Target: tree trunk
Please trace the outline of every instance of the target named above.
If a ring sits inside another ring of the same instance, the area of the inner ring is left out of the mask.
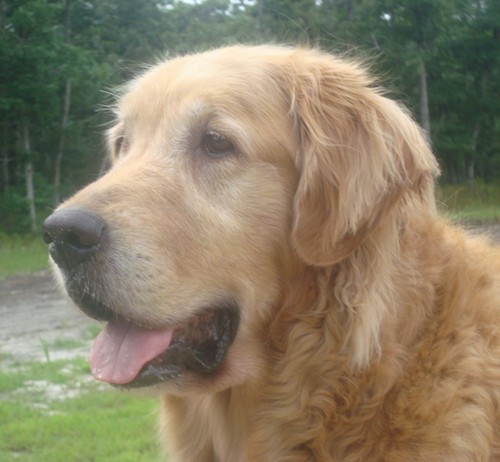
[[[473,158],[469,157],[467,158],[466,159],[465,171],[466,179],[467,181],[472,182],[475,178],[475,162]]]
[[[2,192],[5,193],[9,190],[10,183],[9,164],[10,158],[9,160],[8,154],[7,131],[7,126],[3,124],[2,131],[2,138],[3,142],[2,149]]]
[[[480,131],[480,123],[478,120],[474,126],[471,141],[471,152],[470,156],[466,156],[466,161],[465,169],[466,181],[473,181],[475,178],[475,161],[477,150]]]
[[[431,126],[430,117],[428,96],[427,79],[427,75],[425,63],[422,57],[419,63],[418,71],[420,79],[420,105],[421,123],[428,141],[430,145],[432,141],[431,136]]]
[[[256,29],[260,31],[261,31],[262,25],[262,19],[264,7],[264,0],[257,0],[257,12]]]
[[[66,132],[68,124],[71,99],[72,83],[70,78],[67,78],[65,82],[64,96],[61,123],[61,130],[54,167],[53,196],[53,203],[56,208],[61,201],[60,187],[61,183],[61,165],[64,152]],[[71,15],[70,17],[71,0],[64,0],[64,38],[66,43],[70,43],[71,37]]]
[[[355,0],[348,0],[346,3],[346,9],[347,17],[347,21],[351,22],[352,21],[354,17],[355,5]]]
[[[448,176],[447,174],[448,180],[451,184],[456,185],[459,183],[458,177],[455,165],[455,163],[450,163],[448,167]]]
[[[37,233],[37,220],[35,200],[34,185],[34,172],[32,160],[28,160],[25,165],[26,191],[27,195],[26,196],[28,201],[31,227],[30,227],[33,234]]]
[[[25,169],[26,196],[28,203],[31,227],[31,233],[37,233],[37,218],[35,200],[34,177],[34,169],[31,157],[31,144],[28,124],[25,120],[22,125],[22,133],[21,133],[23,149],[26,157]]]
[[[482,115],[480,110],[477,114],[477,119],[474,125],[473,131],[471,137],[471,155],[466,158],[466,180],[471,181],[475,180],[475,171],[478,147],[479,142],[479,138],[481,131],[481,119]],[[481,105],[485,103],[486,97],[486,93],[489,76],[486,70],[481,77],[480,88],[479,101]]]
[[[54,206],[58,206],[61,201],[60,193],[61,175],[61,165],[64,151],[66,131],[68,123],[71,98],[71,91],[72,87],[71,80],[67,78],[65,85],[65,89],[63,111],[61,123],[61,132],[58,145],[54,168],[53,201]]]

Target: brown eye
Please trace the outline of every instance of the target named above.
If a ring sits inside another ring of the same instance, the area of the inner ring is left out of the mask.
[[[210,131],[205,134],[202,140],[202,147],[206,154],[212,157],[220,157],[228,155],[234,153],[234,147],[231,141],[223,135],[219,133],[214,131]]]

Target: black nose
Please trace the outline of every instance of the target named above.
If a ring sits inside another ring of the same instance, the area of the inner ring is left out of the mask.
[[[105,226],[101,218],[92,212],[83,208],[63,208],[55,212],[46,219],[43,225],[43,239],[45,243],[49,244],[49,253],[57,265],[62,269],[70,269],[81,263],[97,253],[101,245],[101,240]]]

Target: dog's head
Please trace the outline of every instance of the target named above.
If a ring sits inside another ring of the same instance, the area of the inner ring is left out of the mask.
[[[94,345],[91,360],[95,377],[122,387],[162,386],[175,391],[194,388],[218,390],[258,376],[265,362],[266,330],[297,265],[330,266],[348,258],[377,226],[411,197],[424,203],[428,200],[437,166],[416,126],[397,105],[378,94],[360,68],[316,51],[269,47],[232,47],[175,59],[156,66],[129,84],[116,105],[117,122],[107,135],[113,168],[104,176],[75,195],[46,219],[44,233],[56,270],[69,295],[86,314],[109,323]]]

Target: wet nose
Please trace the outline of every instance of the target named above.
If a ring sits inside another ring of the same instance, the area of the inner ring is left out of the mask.
[[[101,245],[101,241],[105,225],[103,221],[99,216],[92,212],[83,208],[64,208],[56,211],[46,219],[43,225],[43,239],[46,244],[49,244],[49,253],[57,265],[62,269],[68,270],[87,260],[98,252]]]

